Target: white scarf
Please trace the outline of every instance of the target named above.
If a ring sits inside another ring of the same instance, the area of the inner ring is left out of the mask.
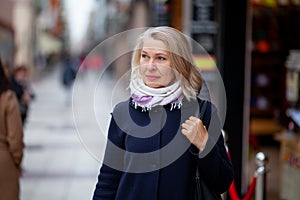
[[[141,78],[132,79],[129,86],[131,91],[131,96],[133,100],[134,104],[135,107],[139,106],[142,107],[143,111],[149,110],[153,107],[159,105],[163,106],[171,103],[171,110],[177,107],[180,108],[182,104],[183,94],[182,95],[182,90],[178,81],[169,86],[161,88],[152,88],[147,86]]]

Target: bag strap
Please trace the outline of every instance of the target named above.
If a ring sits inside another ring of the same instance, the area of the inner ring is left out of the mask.
[[[208,105],[208,101],[206,100],[201,100],[200,109],[199,118],[202,120],[206,111],[207,105]]]
[[[203,120],[204,114],[205,114],[208,103],[208,101],[206,100],[201,100],[200,106],[200,110],[199,117],[202,121]],[[196,178],[197,180],[201,177],[200,176],[198,169],[198,165],[196,168]]]

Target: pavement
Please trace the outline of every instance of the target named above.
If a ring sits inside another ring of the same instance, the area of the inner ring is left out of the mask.
[[[110,117],[110,112],[113,106],[112,102],[117,101],[121,93],[116,89],[112,90],[112,85],[115,84],[114,79],[108,75],[99,76],[99,71],[90,71],[78,74],[74,87],[73,93],[73,99],[71,99],[69,94],[61,84],[61,68],[59,65],[53,68],[44,76],[31,84],[36,96],[35,100],[30,105],[30,109],[27,121],[24,128],[24,141],[26,146],[24,152],[24,158],[22,162],[23,174],[20,180],[21,193],[20,200],[86,200],[91,199],[96,183],[105,145],[105,135]],[[116,100],[111,100],[112,92],[115,92]]]

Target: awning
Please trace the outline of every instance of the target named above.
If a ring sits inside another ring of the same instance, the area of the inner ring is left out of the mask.
[[[39,49],[42,55],[49,55],[55,53],[59,53],[62,49],[62,43],[58,38],[54,37],[51,35],[47,33],[41,33],[39,39],[38,38]]]

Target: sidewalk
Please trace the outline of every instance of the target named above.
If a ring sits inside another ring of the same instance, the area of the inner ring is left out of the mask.
[[[33,89],[37,97],[30,106],[30,111],[24,132],[24,140],[26,147],[24,153],[24,159],[22,163],[23,171],[23,175],[21,179],[21,200],[86,200],[91,199],[97,179],[101,157],[105,142],[99,130],[95,126],[90,124],[93,120],[84,112],[86,107],[90,102],[88,96],[83,95],[79,102],[76,103],[76,110],[78,117],[74,122],[72,103],[67,104],[65,91],[60,82],[60,70],[58,66],[54,70],[37,82],[33,83]],[[98,78],[94,71],[83,76],[78,82],[77,92],[83,94],[94,90],[95,80]],[[98,107],[94,114],[102,119],[100,123],[107,124],[110,116],[108,101],[98,102],[102,105]],[[110,79],[107,79],[104,86],[101,90],[101,94],[95,95],[106,95],[112,89],[108,87]]]

